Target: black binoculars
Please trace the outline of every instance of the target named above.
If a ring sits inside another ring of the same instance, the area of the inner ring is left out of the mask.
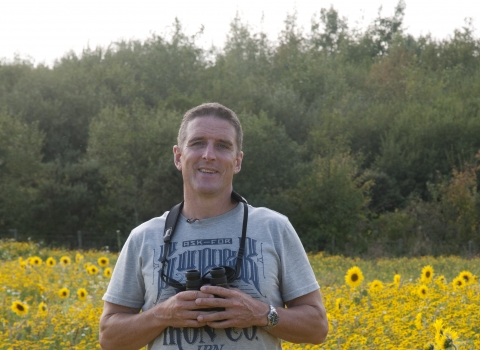
[[[209,280],[211,286],[217,286],[229,289],[229,286],[226,275],[224,267],[214,267],[209,272],[211,277]],[[199,270],[187,270],[186,273],[186,283],[185,283],[187,291],[195,290],[199,291],[201,286],[204,284],[204,280],[201,275]],[[202,311],[225,311],[225,308],[209,308]],[[215,296],[219,298],[221,297]]]

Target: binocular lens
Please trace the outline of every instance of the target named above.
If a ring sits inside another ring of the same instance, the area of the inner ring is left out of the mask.
[[[210,270],[211,279],[210,281],[212,286],[218,286],[226,288],[229,288],[226,275],[225,273],[225,269],[222,267],[215,267]]]
[[[199,290],[202,285],[202,279],[201,281],[200,271],[196,270],[189,270],[187,271],[186,272],[186,290]]]

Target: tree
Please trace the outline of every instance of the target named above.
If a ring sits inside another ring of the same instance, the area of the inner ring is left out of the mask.
[[[36,125],[29,125],[11,117],[4,111],[0,109],[0,229],[17,229],[22,230],[27,226],[31,216],[32,205],[36,199],[38,194],[38,186],[43,179],[43,170],[41,160],[41,150],[44,140],[44,134],[37,129]]]
[[[100,164],[100,172],[106,179],[105,195],[108,203],[101,209],[101,216],[104,223],[105,229],[128,231],[142,222],[160,215],[182,199],[181,175],[174,166],[172,148],[176,142],[175,138],[180,122],[180,117],[174,113],[149,109],[141,103],[136,103],[128,108],[113,107],[105,109],[93,120],[90,129],[90,140],[88,148],[88,160]]]
[[[365,218],[366,208],[368,201],[367,192],[372,183],[364,181],[363,177],[359,174],[353,157],[347,154],[336,154],[329,157],[315,159],[309,171],[304,174],[296,188],[291,191],[289,195],[296,210],[291,217],[292,222],[296,228],[306,249],[312,251],[327,250],[333,253],[345,250],[347,242],[351,244],[357,240],[356,236],[359,232],[359,226]]]
[[[276,125],[275,121],[264,113],[259,115],[241,114],[239,117],[242,123],[244,133],[242,170],[234,177],[234,188],[255,206],[266,206],[284,213],[290,209],[281,199],[283,193],[296,185],[301,165],[300,148],[294,141],[290,139],[282,125]]]

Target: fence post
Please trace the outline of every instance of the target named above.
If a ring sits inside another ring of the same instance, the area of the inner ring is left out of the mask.
[[[9,229],[9,232],[13,233],[14,237],[14,240],[17,241],[18,241],[18,233],[17,229]]]
[[[473,256],[473,240],[469,240],[468,243],[468,247],[469,255],[472,256]]]
[[[82,233],[79,229],[79,231],[77,231],[78,247],[79,250],[83,249],[82,248]]]
[[[403,248],[403,241],[401,237],[399,240],[398,238],[398,246],[399,254],[402,254]]]
[[[118,251],[119,253],[122,248],[122,246],[121,237],[120,230],[118,230],[116,231],[117,239]]]

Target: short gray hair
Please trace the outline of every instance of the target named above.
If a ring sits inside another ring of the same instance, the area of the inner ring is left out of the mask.
[[[228,121],[235,129],[236,135],[236,144],[238,152],[242,151],[243,133],[241,124],[237,116],[233,111],[218,103],[204,103],[187,111],[183,117],[181,125],[178,134],[177,142],[179,147],[183,148],[187,135],[186,134],[186,130],[189,122],[198,117],[208,117],[210,116]]]

